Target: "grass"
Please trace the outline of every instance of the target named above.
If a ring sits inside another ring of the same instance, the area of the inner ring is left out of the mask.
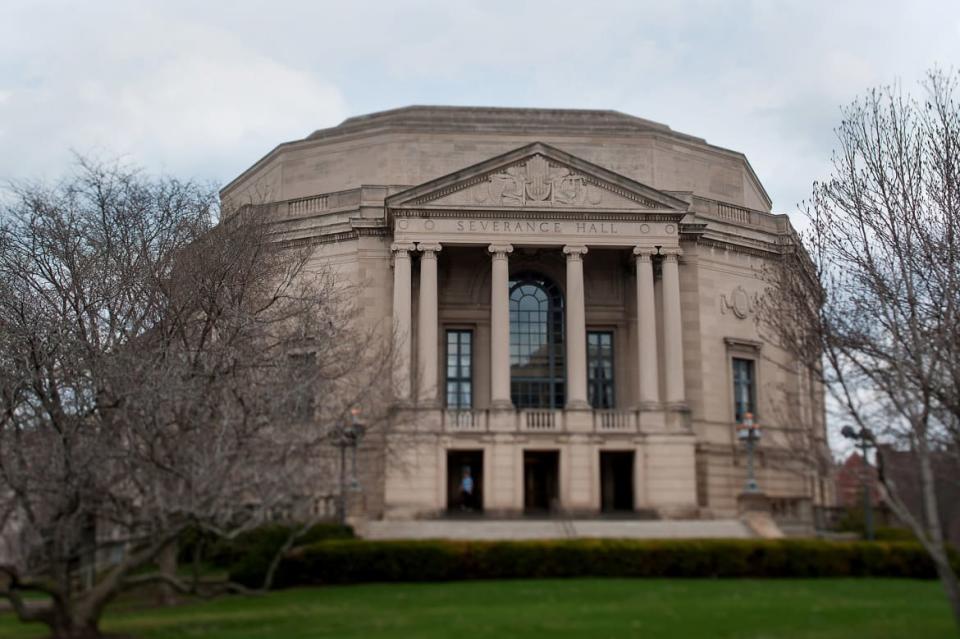
[[[557,580],[484,581],[419,584],[389,584],[293,589],[253,598],[233,597],[169,608],[133,611],[121,609],[108,613],[103,630],[148,639],[201,637],[213,639],[313,638],[379,638],[384,637],[489,639],[508,637],[587,637],[597,639],[608,637],[769,639],[778,638],[828,639],[858,636],[874,639],[913,637],[928,639],[956,636],[946,602],[937,582],[884,579],[765,580],[679,580],[572,579]],[[0,615],[0,636],[8,639],[45,637],[43,626],[18,624],[8,612]]]

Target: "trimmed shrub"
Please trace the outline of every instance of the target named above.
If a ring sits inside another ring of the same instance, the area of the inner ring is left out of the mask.
[[[267,524],[243,533],[232,539],[215,538],[210,536],[204,539],[203,560],[210,566],[226,569],[231,576],[236,575],[240,578],[240,582],[250,587],[259,587],[262,583],[270,563],[296,527],[288,524]],[[296,546],[312,544],[331,539],[354,539],[354,533],[352,527],[329,523],[313,525],[295,541]],[[192,561],[193,550],[201,540],[201,533],[193,532],[185,536],[180,545],[180,561],[186,563]]]
[[[817,577],[897,577],[930,579],[936,576],[933,564],[920,545],[913,543],[832,542],[813,540],[585,540],[468,542],[464,541],[387,541],[329,540],[296,548],[283,559],[274,581],[277,587],[314,584],[481,579],[588,577],[636,577],[725,578],[748,577],[788,578]],[[245,583],[245,575],[231,571],[231,577]],[[953,561],[960,569],[960,562],[954,554]]]

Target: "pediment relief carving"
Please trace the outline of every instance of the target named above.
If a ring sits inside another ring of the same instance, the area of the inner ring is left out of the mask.
[[[557,159],[544,152],[535,152],[470,177],[465,177],[447,184],[437,184],[432,190],[416,194],[395,204],[401,207],[410,206],[492,208],[550,208],[662,210],[676,211],[679,207],[672,198],[614,174],[612,179],[600,177],[609,171],[599,169],[600,176]],[[654,195],[647,196],[647,190]],[[576,164],[586,164],[579,160]]]
[[[538,154],[523,161],[461,184],[455,185],[415,200],[415,204],[449,205],[454,206],[535,207],[661,208],[659,203],[624,192],[616,193],[592,177],[552,161]]]

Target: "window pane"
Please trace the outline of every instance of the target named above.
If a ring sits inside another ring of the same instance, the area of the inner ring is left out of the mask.
[[[614,408],[614,390],[615,386],[612,343],[613,335],[611,331],[589,331],[588,336],[588,342],[591,346],[588,350],[588,397],[592,406],[599,409],[608,408]]]
[[[740,358],[732,358],[734,403],[735,421],[741,424],[747,412],[755,413],[754,361]]]
[[[510,283],[511,392],[513,403],[519,408],[557,408],[563,406],[564,351],[563,346],[563,303],[561,291],[554,283],[540,275],[530,273],[514,276]]]
[[[448,408],[459,409],[471,408],[472,384],[472,370],[470,348],[472,341],[472,330],[447,330],[447,366],[446,403]]]

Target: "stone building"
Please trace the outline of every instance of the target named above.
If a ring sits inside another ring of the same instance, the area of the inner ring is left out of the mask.
[[[771,214],[771,202],[745,156],[660,124],[613,111],[439,107],[409,107],[354,118],[275,148],[222,190],[225,203],[269,202],[285,239],[315,245],[314,259],[359,285],[366,321],[396,330],[399,354],[394,382],[398,404],[409,418],[391,435],[397,448],[364,482],[364,510],[371,519],[425,518],[469,509],[492,517],[554,511],[583,517],[613,512],[665,518],[733,518],[746,476],[745,455],[734,431],[748,412],[765,430],[757,461],[758,478],[781,521],[810,522],[812,508],[826,499],[825,481],[805,460],[804,449],[823,444],[823,392],[773,345],[762,341],[754,317],[764,267],[797,240],[786,215]],[[463,478],[469,477],[474,491],[463,495]]]

